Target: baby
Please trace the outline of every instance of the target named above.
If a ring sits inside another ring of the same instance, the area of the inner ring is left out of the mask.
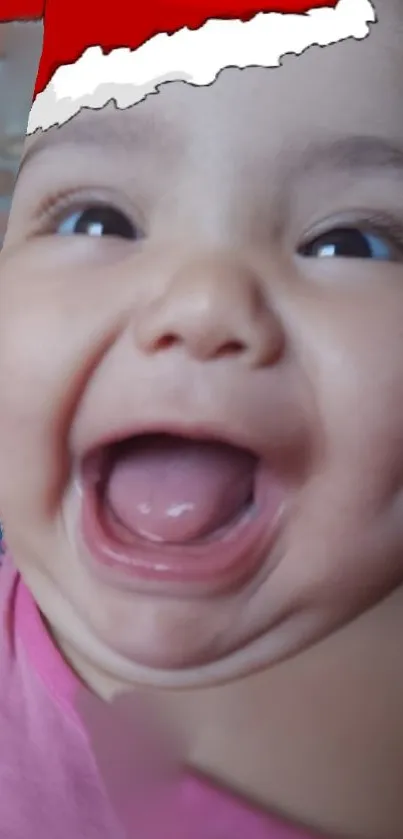
[[[403,14],[401,0],[381,0],[378,21],[367,39],[313,49],[275,69],[224,70],[212,85],[200,88],[175,81],[130,109],[83,110],[61,127],[35,133],[27,142],[0,262],[0,507],[8,550],[1,567],[0,834],[8,839],[52,838],[116,839],[123,836],[96,769],[74,699],[82,683],[104,701],[128,692],[147,691],[183,738],[184,783],[194,821],[190,838],[218,839],[332,836],[359,839],[398,839],[403,836],[402,642],[403,632]]]

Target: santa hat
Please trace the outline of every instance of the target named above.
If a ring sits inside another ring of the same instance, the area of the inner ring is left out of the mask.
[[[232,0],[156,0],[140,3],[129,0],[46,0],[43,49],[27,133],[65,123],[83,108],[100,109],[113,99],[119,108],[128,108],[160,90],[162,85],[179,80],[195,86],[210,85],[222,70],[229,67],[247,68],[252,66],[277,67],[286,54],[299,55],[312,45],[327,46],[348,38],[363,39],[370,33],[370,24],[377,20],[372,0]],[[1,0],[1,5],[12,9],[19,4],[32,11],[41,0]],[[0,19],[6,19],[2,10]]]

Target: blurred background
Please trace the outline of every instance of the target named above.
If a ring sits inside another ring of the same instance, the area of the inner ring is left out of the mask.
[[[0,24],[0,250],[5,232],[12,193],[22,151],[38,64],[42,45],[42,24],[32,23],[11,23],[9,24]],[[2,540],[3,536],[2,527],[0,522],[0,557],[3,552]]]
[[[20,160],[40,55],[42,42],[42,26],[37,23],[12,23],[8,24],[0,24],[0,248],[4,236],[13,187]]]

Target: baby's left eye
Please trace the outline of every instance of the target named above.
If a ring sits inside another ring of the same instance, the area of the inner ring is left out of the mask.
[[[398,247],[389,241],[387,236],[380,233],[366,232],[358,228],[348,227],[338,227],[324,233],[301,246],[299,250],[299,255],[307,257],[328,258],[332,257],[366,259],[386,261],[396,261]]]

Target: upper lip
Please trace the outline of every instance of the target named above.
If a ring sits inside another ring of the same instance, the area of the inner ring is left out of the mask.
[[[125,426],[118,431],[100,436],[84,453],[85,457],[134,437],[157,435],[162,435],[198,441],[207,441],[223,443],[245,450],[255,457],[263,457],[264,453],[251,443],[250,434],[237,430],[231,429],[218,423],[207,425],[167,423],[158,422],[154,424]]]
[[[298,479],[305,470],[310,459],[311,440],[307,425],[307,414],[298,401],[293,402],[288,396],[268,395],[262,392],[260,400],[255,400],[256,406],[247,398],[243,401],[227,399],[219,394],[217,401],[209,394],[195,404],[189,403],[188,408],[181,404],[164,406],[162,397],[153,407],[141,402],[126,414],[122,411],[120,418],[111,416],[102,426],[99,411],[94,419],[94,428],[86,421],[79,433],[74,429],[70,441],[71,455],[77,466],[90,455],[97,453],[132,437],[163,435],[198,441],[208,441],[225,443],[249,452],[255,458],[266,462],[268,466],[280,475]]]

